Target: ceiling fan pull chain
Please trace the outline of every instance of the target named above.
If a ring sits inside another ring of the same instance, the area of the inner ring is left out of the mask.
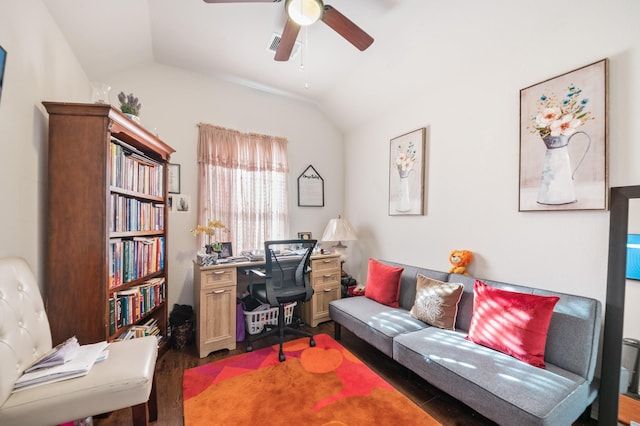
[[[307,47],[306,44],[308,40],[308,27],[304,27],[300,42],[301,42],[300,51],[300,70],[304,72],[304,63],[307,51]]]
[[[309,90],[309,83],[307,79],[308,75],[305,71],[304,62],[307,57],[309,53],[309,44],[308,27],[305,27],[304,30],[302,43],[301,50],[301,71],[305,72],[304,76],[305,80],[304,86],[305,90]]]

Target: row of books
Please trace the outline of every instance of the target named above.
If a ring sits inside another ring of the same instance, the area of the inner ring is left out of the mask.
[[[115,341],[124,340],[143,337],[148,336],[156,336],[159,341],[162,337],[156,319],[151,317],[149,320],[142,324],[132,326],[123,332],[114,339]]]
[[[159,204],[140,200],[115,193],[111,193],[110,228],[110,232],[147,231],[164,230],[165,211],[164,204]]]
[[[111,142],[110,151],[110,168],[111,186],[155,196],[164,196],[164,166],[160,163],[148,157],[143,153],[135,148],[117,139],[113,138]]]
[[[149,275],[164,269],[165,251],[165,236],[149,237],[135,237],[128,239],[124,239],[118,238],[110,240],[109,259],[109,288],[115,288],[123,284]]]
[[[109,319],[110,335],[114,335],[118,329],[134,324],[156,307],[162,304],[165,299],[165,277],[158,277],[146,281],[142,284],[119,292],[115,292],[109,299]]]

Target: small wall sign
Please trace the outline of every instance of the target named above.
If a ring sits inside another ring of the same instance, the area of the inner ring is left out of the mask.
[[[324,207],[324,180],[311,164],[309,165],[298,178],[298,206],[309,207]]]

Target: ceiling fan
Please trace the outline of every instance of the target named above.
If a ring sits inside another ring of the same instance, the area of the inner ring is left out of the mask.
[[[287,61],[290,57],[301,26],[311,25],[318,20],[321,20],[362,52],[373,43],[374,39],[349,19],[330,5],[324,5],[323,0],[285,0],[285,8],[288,18],[274,57],[275,61]],[[203,0],[207,3],[238,3],[261,2],[279,2],[283,0]]]

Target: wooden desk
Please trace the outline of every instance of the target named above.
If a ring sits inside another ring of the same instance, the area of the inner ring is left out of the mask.
[[[635,399],[631,397],[621,394],[619,400],[619,406],[618,421],[625,425],[630,425],[631,421],[640,422],[640,400]]]
[[[244,270],[264,266],[265,261],[244,261],[207,266],[201,266],[194,260],[194,308],[196,316],[196,342],[200,358],[205,357],[211,352],[223,349],[232,350],[236,348],[236,305],[238,278],[238,270]],[[330,319],[328,309],[329,302],[341,297],[341,283],[340,254],[333,253],[324,255],[315,255],[311,257],[311,283],[314,289],[314,294],[311,300],[302,307],[301,313],[305,322],[313,327],[319,323]]]

